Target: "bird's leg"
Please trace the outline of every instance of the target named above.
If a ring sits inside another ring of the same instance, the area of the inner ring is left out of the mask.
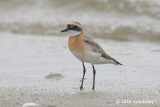
[[[93,73],[93,85],[92,90],[96,89],[95,88],[95,77],[96,71],[93,64],[92,63]]]
[[[81,91],[83,88],[83,83],[86,70],[85,67],[84,62],[82,62],[83,68],[83,73],[82,82],[80,88]]]

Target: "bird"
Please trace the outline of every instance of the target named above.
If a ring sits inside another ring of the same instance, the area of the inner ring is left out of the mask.
[[[94,64],[106,64],[123,65],[115,59],[108,55],[102,48],[99,44],[94,41],[91,37],[84,35],[83,29],[81,24],[77,21],[73,21],[69,23],[68,23],[66,28],[63,30],[60,31],[63,32],[68,32],[69,36],[68,42],[68,46],[72,54],[82,62],[83,68],[83,73],[82,80],[80,88],[80,90],[83,90],[83,84],[86,71],[85,65],[84,62],[86,63],[90,63],[92,65],[93,71],[93,81],[92,90],[95,90],[95,80],[96,70],[94,66]]]

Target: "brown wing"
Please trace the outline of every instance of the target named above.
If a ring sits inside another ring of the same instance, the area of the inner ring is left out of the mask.
[[[102,55],[101,56],[107,59],[114,61],[116,65],[117,64],[122,65],[122,64],[110,56],[106,53],[105,52],[101,47],[102,46],[100,46],[91,38],[86,36],[85,35],[83,39],[84,41],[84,42],[90,45],[92,45],[92,49],[93,51],[98,53],[102,53]]]

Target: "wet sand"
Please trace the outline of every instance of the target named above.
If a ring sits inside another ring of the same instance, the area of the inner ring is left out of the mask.
[[[84,90],[80,92],[79,87],[81,83],[82,71],[82,67],[81,62],[76,59],[69,51],[67,48],[67,37],[31,35],[26,35],[6,33],[0,33],[0,92],[0,107],[22,107],[23,103],[33,102],[38,104],[42,107],[62,107],[60,106],[73,107],[77,106],[82,107],[113,107],[117,106],[124,107],[155,107],[160,105],[160,71],[159,73],[160,68],[159,64],[160,52],[159,43],[139,42],[121,42],[106,40],[99,39],[95,39],[104,49],[107,53],[121,62],[124,66],[106,65],[95,65],[97,71],[96,78],[96,86],[95,91],[91,91],[92,85],[92,69],[90,64],[86,64],[87,73],[86,74],[84,84]],[[146,100],[146,103],[140,103],[136,104],[133,100],[140,101]]]

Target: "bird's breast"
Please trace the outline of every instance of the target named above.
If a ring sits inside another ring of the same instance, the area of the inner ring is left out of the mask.
[[[70,50],[79,60],[84,61],[84,51],[88,51],[88,47],[84,42],[82,39],[82,37],[78,36],[80,37],[76,37],[72,36],[74,37],[70,37],[68,42],[68,46]]]
[[[87,46],[82,39],[82,37],[78,36],[80,37],[78,37],[72,36],[74,37],[70,37],[68,42],[68,46],[70,50],[70,51],[74,51],[80,53],[81,53],[85,50],[88,50],[88,47]]]

